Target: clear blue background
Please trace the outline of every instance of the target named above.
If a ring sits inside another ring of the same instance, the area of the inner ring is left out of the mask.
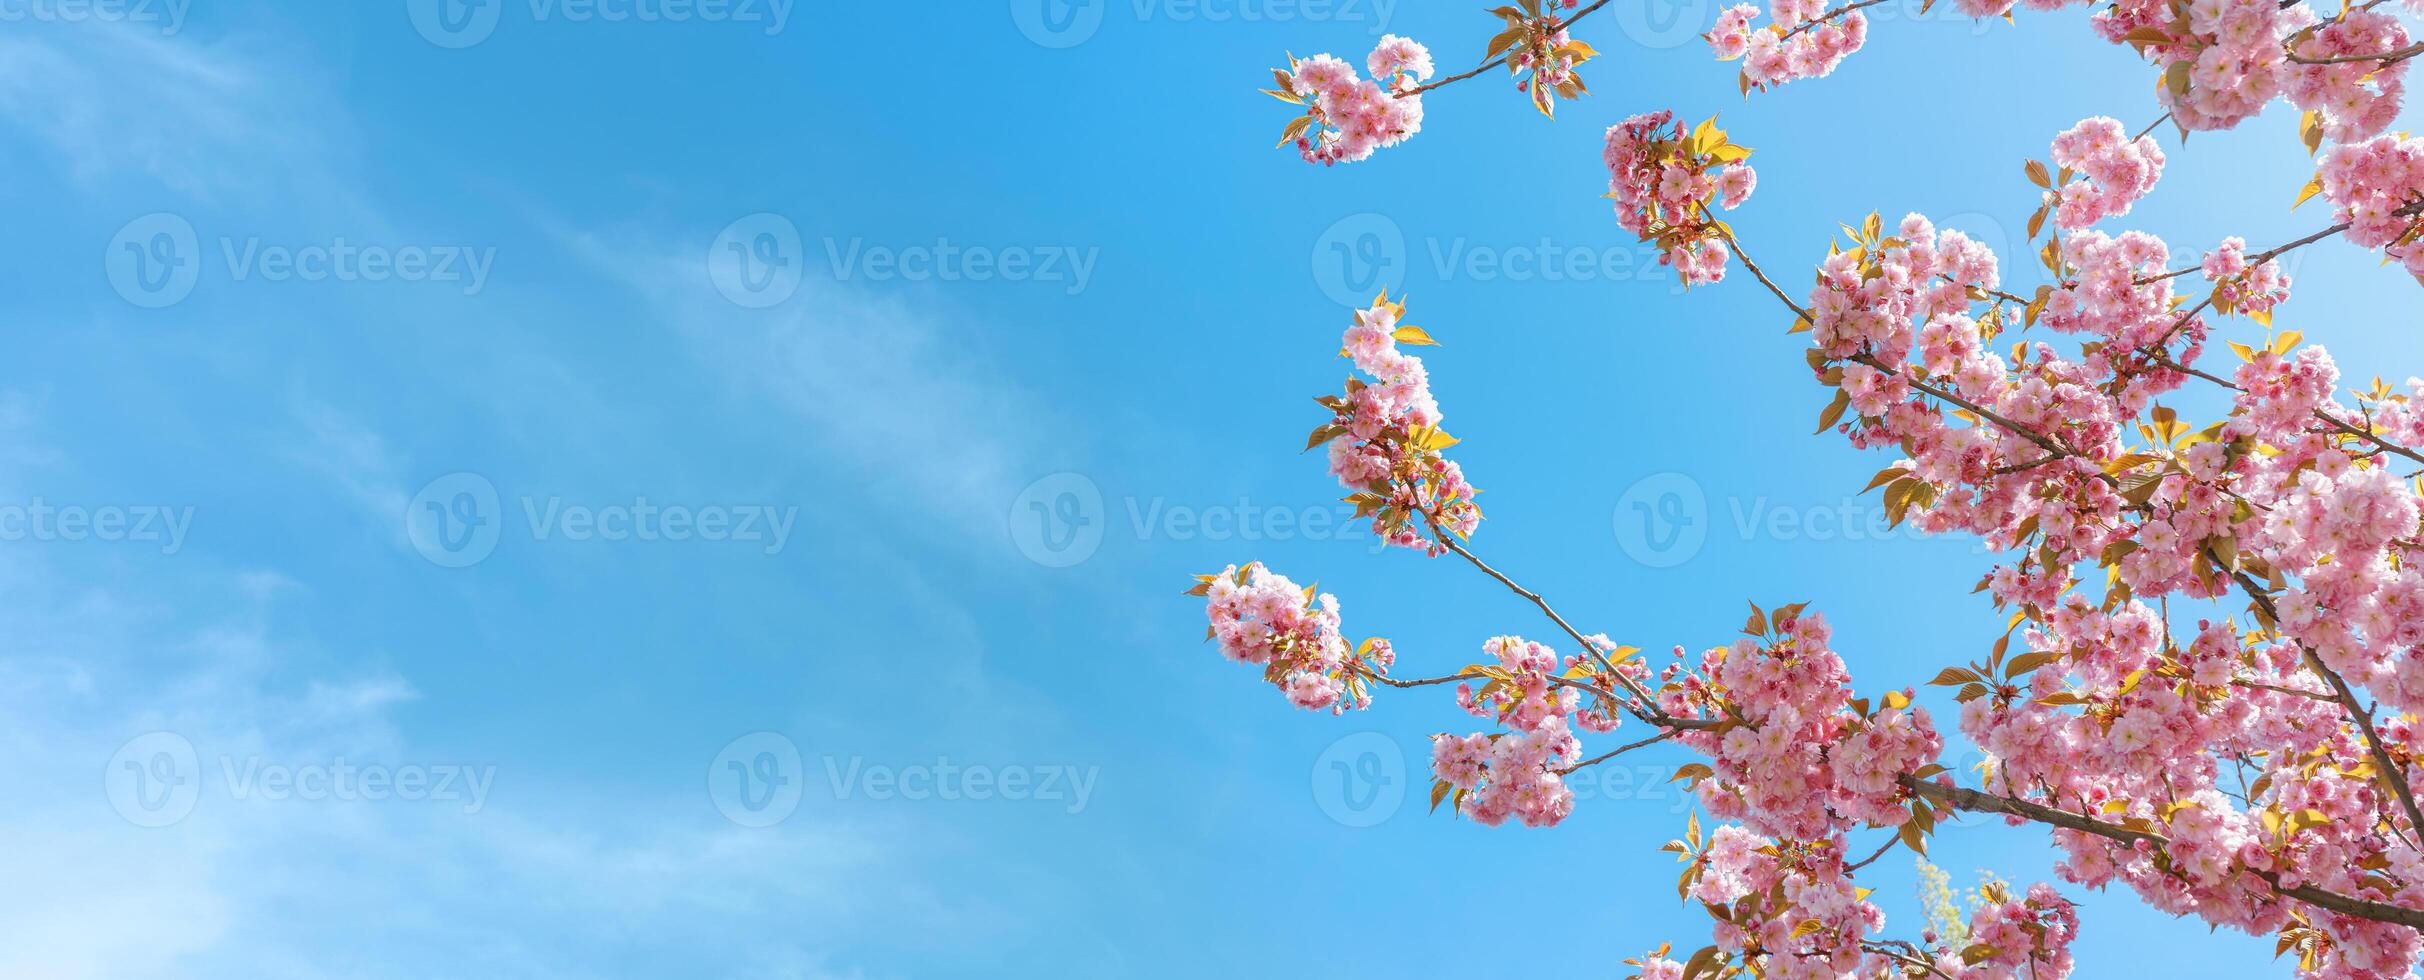
[[[1707,927],[1673,895],[1674,754],[1641,753],[1559,830],[1488,829],[1421,812],[1425,734],[1475,727],[1438,692],[1394,693],[1347,719],[1300,712],[1206,645],[1186,576],[1255,558],[1341,596],[1350,633],[1395,637],[1407,674],[1449,673],[1501,632],[1549,638],[1548,623],[1456,561],[1376,553],[1352,533],[1255,541],[1222,519],[1327,510],[1339,492],[1301,442],[1346,367],[1333,356],[1348,313],[1322,285],[1359,276],[1319,247],[1340,219],[1376,213],[1404,237],[1394,280],[1438,338],[1431,375],[1489,516],[1476,546],[1591,630],[1654,650],[1726,642],[1752,600],[1826,611],[1864,692],[1906,685],[1985,651],[2002,623],[1970,588],[1989,563],[1965,542],[1768,531],[1757,514],[1840,510],[1887,458],[1809,435],[1822,403],[1780,309],[1744,275],[1685,296],[1653,269],[1575,282],[1440,269],[1434,254],[1636,253],[1604,206],[1601,130],[1639,110],[1713,114],[1758,152],[1759,192],[1735,222],[1756,256],[1797,290],[1838,222],[1917,209],[2016,247],[2033,198],[2019,165],[2082,116],[2153,121],[2153,70],[2090,37],[2081,9],[1987,25],[1890,6],[1838,76],[1747,99],[1695,38],[1714,6],[1619,3],[1577,31],[1605,54],[1584,72],[1594,94],[1544,121],[1496,74],[1433,94],[1425,133],[1367,163],[1323,171],[1270,147],[1289,110],[1254,91],[1287,51],[1362,58],[1382,29],[1427,41],[1449,71],[1472,65],[1495,22],[1464,5],[1308,7],[1094,0],[1069,35],[1022,28],[1012,3],[800,4],[786,24],[583,20],[513,0],[481,44],[433,45],[398,2],[200,4],[175,24],[12,22],[0,36],[0,197],[12,352],[0,365],[0,504],[192,507],[193,530],[173,555],[147,541],[1,541],[0,975],[35,977],[400,977],[1421,976],[1501,970],[1516,955],[1588,978],[1664,941],[1696,949]],[[203,241],[493,247],[487,284],[236,280],[212,253],[182,303],[144,310],[113,290],[104,255],[128,221],[159,211],[189,220]],[[2329,223],[2321,204],[2286,208],[2312,167],[2281,107],[2232,134],[2164,135],[2171,168],[2126,220],[2194,251],[2235,232],[2261,248]],[[2396,381],[2419,364],[2417,284],[2336,241],[2301,252],[2283,324]],[[2281,975],[2268,945],[2142,911],[2130,896],[2089,894],[2080,958],[2090,975]],[[608,505],[655,502],[799,508],[787,544],[539,540],[520,525],[521,498]],[[320,764],[495,766],[486,806],[232,798],[216,760]],[[1094,771],[1086,801],[908,801],[835,785],[824,766],[905,767],[952,763]],[[826,249],[936,245],[1070,249],[1097,257],[1086,283],[917,279],[838,269]],[[113,752],[155,730],[189,740],[207,772],[191,816],[159,830],[121,820],[104,789]],[[460,471],[498,487],[508,525],[491,556],[460,570],[425,561],[402,517],[425,484]],[[724,227],[757,211],[782,214],[804,237],[797,294],[765,311],[724,302],[706,260]],[[766,830],[725,820],[706,782],[720,749],[755,731],[780,732],[803,752],[799,809]],[[1626,488],[1669,472],[1701,495],[1706,544],[1675,567],[1653,569],[1619,546]],[[1343,809],[1324,750],[1368,730],[1401,748],[1411,796],[1396,812]],[[1938,858],[1966,886],[1981,866],[2024,882],[2049,876],[2042,833],[1976,820],[1942,834]],[[1091,485],[1099,547],[1055,552],[1025,503]],[[1906,854],[1873,871],[1895,934],[1919,930]],[[1138,515],[1220,513],[1212,530]]]

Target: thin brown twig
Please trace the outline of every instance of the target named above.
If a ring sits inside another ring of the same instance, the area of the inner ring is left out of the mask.
[[[1595,644],[1571,625],[1538,593],[1524,587],[1480,558],[1433,519],[1431,529],[1442,545],[1538,608],[1562,631],[1601,664],[1606,674],[1636,699],[1638,705],[1627,705],[1628,711],[1647,723],[1678,729],[1703,729],[1716,726],[1713,720],[1673,718],[1658,708],[1655,699],[1608,661]]]
[[[2356,54],[2319,57],[2312,57],[2298,54],[2294,44],[2285,45],[2288,60],[2299,64],[2312,65],[2327,65],[2371,61],[2394,62],[2404,60],[2424,53],[2424,41],[2403,48],[2371,54]]]
[[[2347,223],[2341,223],[2246,258],[2246,263],[2251,269],[2299,247],[2325,239],[2346,230],[2351,226]],[[2201,271],[2201,266],[2190,266],[2157,275],[2135,279],[2135,285],[2146,285]]]
[[[1667,740],[1679,733],[1673,729],[1668,729],[1654,736],[1627,744],[1600,755],[1557,770],[1561,774],[1569,774],[1580,769],[1594,765],[1628,752]]]
[[[1508,55],[1502,54],[1469,71],[1443,77],[1429,83],[1395,93],[1395,97],[1400,98],[1422,94],[1449,84],[1476,77],[1506,63]],[[1610,0],[1596,0],[1557,24],[1560,29],[1569,29],[1575,24],[1607,4]]]
[[[1869,856],[1855,863],[1848,865],[1844,869],[1846,873],[1856,871],[1875,862],[1900,842],[1899,837],[1890,837]]]
[[[1778,36],[1780,41],[1808,31],[1853,11],[1885,2],[1887,0],[1857,0],[1823,12]]]

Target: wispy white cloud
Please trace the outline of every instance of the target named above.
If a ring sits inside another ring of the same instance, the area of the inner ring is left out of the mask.
[[[627,284],[647,300],[651,317],[668,325],[701,361],[732,381],[734,389],[764,401],[780,423],[879,497],[898,501],[904,513],[947,522],[955,534],[981,534],[988,549],[1001,539],[1007,507],[1022,486],[1049,471],[1063,452],[1051,444],[1082,438],[1083,426],[1008,376],[948,320],[903,300],[847,283],[809,280],[790,301],[770,309],[746,310],[722,299],[708,273],[705,242],[628,241],[575,233],[565,243],[588,257],[602,275]]]
[[[0,117],[49,145],[75,180],[89,185],[128,175],[149,177],[185,197],[214,200],[328,188],[332,158],[351,138],[342,114],[327,103],[323,81],[279,68],[233,41],[209,46],[134,24],[97,22],[82,24],[45,24],[41,30],[11,30],[0,36]]]

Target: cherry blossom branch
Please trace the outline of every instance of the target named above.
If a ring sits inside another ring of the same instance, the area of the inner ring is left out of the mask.
[[[1898,779],[1902,786],[1942,807],[1968,812],[2002,814],[2092,835],[2132,847],[2142,841],[2153,847],[2168,846],[2169,839],[2159,834],[2131,829],[2022,799],[1940,784],[1906,775]],[[2424,911],[2345,895],[2309,886],[2284,887],[2275,874],[2250,868],[2245,870],[2265,880],[2277,894],[2342,914],[2424,930]]]
[[[1873,853],[1866,858],[1845,867],[1846,874],[1860,869],[1875,862],[1901,842],[1899,836],[1889,836]]]
[[[1402,689],[1410,689],[1453,682],[1479,679],[1488,680],[1487,675],[1479,673],[1461,673],[1438,677],[1408,680],[1395,679],[1375,674],[1365,674],[1367,679],[1392,687]]]
[[[2424,811],[2419,809],[2403,767],[2392,760],[2375,726],[2372,713],[2361,706],[2349,684],[2336,672],[2323,662],[2312,647],[2301,642],[2300,646],[2306,665],[2331,687],[2336,698],[2363,734],[2377,768],[2403,807],[2409,820],[2409,835],[2424,835]],[[2262,613],[2268,622],[2279,624],[2278,608],[2266,590],[2243,570],[2234,570],[2233,577]]]
[[[1452,83],[1470,79],[1506,64],[1509,55],[1501,55],[1469,71],[1442,77],[1432,82],[1395,93],[1396,99],[1419,95]],[[1580,10],[1557,24],[1559,29],[1567,29],[1607,4],[1610,0],[1596,0]]]
[[[1857,0],[1825,11],[1778,36],[1780,41],[1808,31],[1848,13],[1867,7],[1886,2],[1886,0]]]
[[[1626,705],[1628,712],[1644,722],[1672,729],[1704,729],[1714,727],[1716,722],[1699,719],[1674,718],[1658,708],[1654,699],[1601,654],[1597,646],[1567,622],[1540,594],[1525,588],[1484,561],[1463,545],[1448,531],[1433,521],[1430,527],[1439,542],[1481,571],[1536,606],[1555,624],[1601,665],[1606,674],[1635,698],[1638,703]]]
[[[2424,454],[2379,436],[2368,427],[2359,427],[2318,410],[2312,413],[2314,417],[2330,426],[2336,431],[2361,438],[2381,450],[2403,456],[2420,463],[2424,463]],[[2234,391],[2245,391],[2242,387],[2224,378],[2178,362],[2167,355],[2158,353],[2156,357],[2158,364]]]
[[[2403,770],[2392,762],[2374,726],[2370,713],[2363,709],[2344,679],[2324,665],[2310,647],[2300,644],[2309,665],[2334,689],[2336,697],[2365,737],[2376,763],[2404,808],[2410,821],[2411,833],[2424,834],[2424,810],[2419,810]],[[1916,389],[1962,407],[2013,434],[2025,438],[2056,455],[2079,456],[2042,435],[1946,391],[1912,380]],[[1729,235],[1725,237],[1731,249],[1760,282],[1805,320],[1815,320],[1798,304],[1793,302]],[[2243,571],[2234,571],[2234,576],[2271,623],[2279,621],[2272,599]],[[1889,373],[1897,370],[1871,354],[1862,354],[1852,359]],[[2333,229],[2277,250],[2282,251],[2337,231]],[[2417,922],[2424,922],[2424,912],[2417,912]],[[2108,474],[2102,474],[2108,482],[2117,482]]]
[[[1914,388],[1978,415],[2058,456],[2077,458],[2079,454],[2042,435],[1956,394],[1916,379],[1909,379]],[[1745,268],[1774,295],[1804,321],[1815,323],[1815,318],[1808,310],[1790,298],[1751,258],[1731,233],[1721,229],[1720,233],[1733,253],[1742,260]],[[1890,365],[1871,354],[1862,354],[1851,359],[1890,374],[1902,375],[1900,368]],[[2118,483],[2110,474],[2100,474],[2107,483]]]
[[[2261,265],[2297,248],[2328,238],[2348,229],[2350,224],[2344,222],[2321,230],[2275,248],[2247,257],[2246,263],[2249,268]],[[2147,285],[2200,271],[2201,266],[2194,265],[2154,276],[2139,278],[2134,281],[2136,285]]]
[[[1925,970],[1927,974],[1947,980],[1956,980],[1944,972],[1907,941],[1894,940],[1890,941],[1863,941],[1860,946],[1864,951],[1888,957],[1908,968]]]
[[[2251,689],[2262,690],[2314,700],[2336,702],[2336,698],[2332,695],[2324,693],[2304,690],[2235,677],[2229,683],[2233,686]]]
[[[2307,65],[2327,65],[2371,61],[2390,63],[2408,59],[2424,52],[2424,43],[2419,43],[2391,51],[2369,54],[2352,54],[2321,57],[2312,57],[2298,54],[2293,43],[2285,46],[2285,53],[2289,61]]]
[[[1815,324],[1815,318],[1808,310],[1795,301],[1771,279],[1745,251],[1731,232],[1721,225],[1718,230],[1730,249],[1743,263],[1746,269],[1780,301],[1790,309],[1803,321]]]
[[[1906,381],[1916,390],[1961,408],[2060,457],[2086,458],[2049,437],[1994,412],[1953,392],[1919,379],[1906,377]],[[1873,354],[1863,353],[1849,359],[1890,374],[1902,374],[1900,367],[1884,361]],[[2098,475],[2104,482],[2117,485],[2117,478],[2099,471]],[[2041,460],[2031,466],[2043,464]]]
[[[1460,681],[1491,680],[1490,674],[1477,672],[1462,672],[1455,674],[1438,677],[1404,680],[1368,673],[1360,674],[1366,679],[1399,689],[1411,689]],[[1603,698],[1610,696],[1610,692],[1567,678],[1551,676],[1545,679],[1551,686],[1569,688]]]
[[[1624,745],[1600,755],[1557,770],[1560,775],[1569,774],[1573,772],[1605,761],[1631,751],[1664,741],[1677,735],[1678,731],[1674,729],[1667,729],[1660,734]]]

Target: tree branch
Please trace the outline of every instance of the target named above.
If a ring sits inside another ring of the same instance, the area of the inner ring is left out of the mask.
[[[1443,77],[1432,82],[1396,93],[1394,97],[1401,98],[1422,94],[1447,85],[1472,78],[1505,64],[1508,56],[1502,55],[1468,71]],[[1576,23],[1607,4],[1610,0],[1596,0],[1558,24],[1559,29],[1569,29]]]
[[[2170,843],[2163,835],[2131,829],[2029,801],[1934,783],[1905,775],[1898,781],[1906,788],[1940,806],[1968,812],[2002,814],[2088,834],[2126,845],[2144,842],[2159,848]],[[2348,896],[2310,886],[2283,887],[2275,875],[2253,869],[2243,869],[2266,881],[2277,894],[2342,914],[2424,930],[2424,909],[2416,909]]]

